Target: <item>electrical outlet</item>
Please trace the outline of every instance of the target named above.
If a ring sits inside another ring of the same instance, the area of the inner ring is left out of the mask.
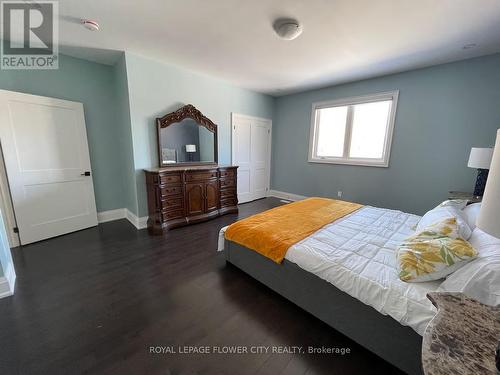
[[[338,198],[341,198],[343,194],[343,192],[342,191],[338,191],[337,194]]]

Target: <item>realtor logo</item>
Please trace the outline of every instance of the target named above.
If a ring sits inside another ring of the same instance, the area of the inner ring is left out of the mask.
[[[1,1],[2,38],[1,49],[1,69],[58,69],[58,3],[54,1],[37,1],[30,2],[9,0]]]

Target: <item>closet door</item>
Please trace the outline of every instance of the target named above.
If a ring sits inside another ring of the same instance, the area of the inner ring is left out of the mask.
[[[0,140],[21,244],[26,244],[97,225],[97,219],[93,185],[83,107],[81,103],[8,91],[0,90]]]
[[[242,115],[236,114],[232,114],[232,164],[239,166],[237,176],[237,191],[239,204],[266,197],[269,191],[270,177],[271,143],[271,130],[272,124],[271,120]]]
[[[244,203],[253,200],[253,196],[251,188],[251,123],[250,119],[244,116],[233,114],[232,119],[232,164],[238,166],[237,175],[237,194],[239,203]]]
[[[270,122],[267,120],[256,119],[252,121],[251,128],[251,145],[251,184],[252,196],[254,200],[266,197],[269,189],[270,179],[270,149],[271,129]]]

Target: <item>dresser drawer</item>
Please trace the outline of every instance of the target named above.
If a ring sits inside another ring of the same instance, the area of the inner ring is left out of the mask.
[[[163,221],[166,221],[179,218],[184,217],[184,211],[182,210],[175,210],[166,212],[162,213]]]
[[[160,175],[160,184],[176,184],[181,182],[181,175],[178,173],[174,174],[170,174]]]
[[[234,198],[229,198],[221,199],[221,208],[231,206],[236,206],[237,204],[237,199],[233,197]]]
[[[181,185],[177,186],[171,186],[163,187],[159,190],[161,190],[161,196],[163,197],[173,195],[181,195],[183,191],[183,189]]]
[[[170,197],[168,199],[162,200],[162,208],[163,210],[182,209],[183,207],[183,199],[182,197],[178,197],[174,198]]]
[[[221,189],[224,188],[234,187],[236,185],[235,180],[234,178],[225,178],[220,180],[220,187]]]
[[[230,178],[234,178],[235,174],[235,171],[232,169],[224,169],[220,171],[220,177],[222,178],[226,178],[226,177]]]
[[[236,196],[236,190],[232,188],[228,189],[226,189],[220,190],[220,195],[221,199],[228,198],[235,198]]]
[[[195,172],[186,174],[186,181],[200,181],[215,178],[217,178],[217,170],[209,170],[211,171]]]

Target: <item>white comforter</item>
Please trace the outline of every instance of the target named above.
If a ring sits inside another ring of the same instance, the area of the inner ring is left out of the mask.
[[[326,226],[289,248],[284,258],[289,261],[331,283],[336,287],[375,309],[385,315],[389,315],[402,324],[409,326],[422,335],[427,324],[436,313],[435,308],[426,297],[426,293],[437,290],[441,281],[421,283],[406,283],[399,280],[396,264],[396,248],[403,240],[414,232],[413,227],[421,217],[389,209],[383,209],[366,206]],[[219,242],[219,251],[223,246],[224,227],[221,231],[222,237]]]
[[[399,211],[365,206],[359,210],[326,226],[288,249],[285,259],[295,263],[302,268],[331,283],[336,287],[375,309],[385,315],[389,315],[402,324],[409,326],[422,335],[427,324],[436,312],[435,308],[426,297],[426,293],[436,290],[440,286],[440,281],[421,283],[406,283],[399,280],[396,263],[396,248],[402,241],[414,232],[413,227],[421,217]]]

